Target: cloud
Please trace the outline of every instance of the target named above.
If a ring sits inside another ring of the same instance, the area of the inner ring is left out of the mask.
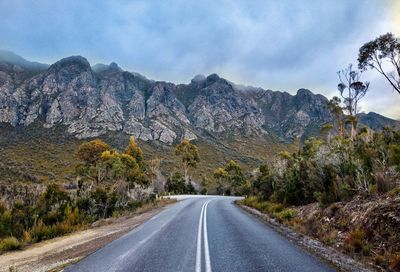
[[[397,23],[400,15],[392,10],[399,10],[400,6],[395,0],[338,0],[314,1],[310,0],[252,1],[207,0],[201,1],[104,1],[89,2],[75,0],[65,1],[38,0],[34,1],[0,1],[0,32],[2,36],[0,47],[12,50],[30,59],[52,62],[68,55],[79,54],[88,58],[92,63],[114,61],[126,69],[140,72],[151,78],[176,82],[188,82],[195,74],[216,72],[234,82],[293,92],[302,87],[330,96],[336,92],[337,79],[336,72],[351,62],[356,62],[358,48],[364,43],[383,33],[391,31],[399,35]],[[363,104],[364,110],[378,112],[396,118],[400,118],[396,105],[400,98],[393,93],[383,79],[370,72],[371,91]]]

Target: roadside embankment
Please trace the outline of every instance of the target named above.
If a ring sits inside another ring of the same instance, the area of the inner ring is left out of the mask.
[[[323,208],[317,203],[301,206],[285,207],[279,204],[263,201],[253,197],[237,202],[243,209],[259,217],[276,230],[291,240],[337,266],[340,270],[349,271],[400,271],[400,228],[400,194],[388,194],[364,199],[359,196],[348,202],[339,202]]]

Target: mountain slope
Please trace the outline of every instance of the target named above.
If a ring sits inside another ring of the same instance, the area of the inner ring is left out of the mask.
[[[305,89],[300,89],[295,95],[256,88],[239,88],[234,84],[214,74],[207,77],[197,76],[188,84],[175,85],[171,83],[151,81],[140,75],[124,71],[116,64],[91,66],[84,57],[74,56],[60,60],[45,70],[26,79],[26,75],[31,73],[31,69],[17,58],[13,64],[4,61],[0,61],[0,122],[8,123],[14,126],[26,126],[41,119],[47,128],[60,124],[66,125],[69,133],[79,138],[96,137],[110,131],[120,131],[131,134],[144,141],[158,141],[169,144],[176,142],[183,138],[195,139],[199,137],[207,137],[221,140],[228,137],[263,137],[276,136],[285,141],[290,141],[296,138],[318,133],[318,129],[325,123],[332,121],[332,117],[326,106],[328,100],[320,95],[316,95]],[[376,129],[388,124],[393,126],[397,122],[374,113],[367,118],[362,117],[361,122],[365,121]]]
[[[140,140],[148,156],[163,158],[163,173],[168,173],[178,167],[173,157],[173,145],[184,138],[195,140],[201,151],[202,160],[200,170],[210,171],[230,159],[235,159],[250,167],[271,158],[279,151],[284,149],[293,152],[298,148],[298,140],[313,135],[318,135],[321,127],[333,119],[326,105],[328,101],[324,96],[315,94],[305,89],[299,89],[296,95],[257,88],[239,86],[214,74],[207,76],[198,75],[188,84],[178,84],[150,80],[139,74],[125,71],[113,62],[109,65],[99,64],[92,67],[86,59],[80,56],[64,58],[48,67],[31,65],[18,56],[6,59],[0,57],[0,145],[2,149],[0,170],[5,173],[2,179],[36,180],[29,178],[30,173],[39,180],[46,180],[61,176],[63,180],[71,180],[75,159],[74,151],[85,138],[101,137],[118,149],[126,145],[129,135],[133,135]],[[399,122],[374,113],[360,114],[360,123],[379,130],[385,125],[398,126]],[[51,163],[39,163],[48,157],[54,162],[65,161],[65,165],[59,169]],[[9,169],[21,169],[14,173]]]

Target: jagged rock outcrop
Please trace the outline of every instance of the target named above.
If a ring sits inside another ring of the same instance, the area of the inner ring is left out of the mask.
[[[85,58],[78,56],[67,57],[50,66],[29,62],[21,58],[12,57],[2,58],[0,53],[0,123],[8,123],[14,126],[27,126],[37,121],[47,128],[62,124],[66,126],[69,133],[79,138],[96,137],[110,131],[122,131],[144,141],[159,141],[167,144],[171,144],[184,138],[193,139],[210,136],[216,139],[240,136],[250,137],[264,137],[272,133],[287,141],[316,132],[324,124],[332,121],[332,117],[326,105],[328,100],[323,95],[316,95],[305,89],[300,89],[296,95],[251,87],[238,86],[214,74],[208,76],[198,75],[188,84],[175,85],[171,83],[151,81],[139,74],[123,71],[115,62],[109,65],[99,64],[92,67]],[[396,124],[398,122],[376,114],[361,117],[377,129],[386,124]]]
[[[246,97],[245,93],[238,91],[233,88],[232,84],[221,78],[217,74],[213,74],[202,80],[197,76],[190,85],[196,90],[197,94],[193,102],[188,109],[192,121],[195,127],[204,129],[212,133],[243,133],[247,135],[256,134],[268,134],[262,127],[265,122],[263,115],[253,99],[250,97]]]

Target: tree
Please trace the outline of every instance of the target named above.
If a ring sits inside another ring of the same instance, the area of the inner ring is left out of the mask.
[[[184,194],[186,191],[186,187],[184,178],[183,178],[181,173],[177,172],[176,171],[173,175],[168,178],[166,183],[165,186],[165,190],[169,192],[172,192],[178,194]]]
[[[135,187],[136,184],[147,185],[148,181],[146,177],[145,173],[140,167],[136,161],[131,155],[122,153],[122,155],[116,151],[105,151],[102,155],[103,167],[105,170],[107,176],[110,181],[119,181],[126,182],[128,186],[128,193],[129,189]]]
[[[339,98],[335,96],[328,102],[327,106],[330,111],[334,116],[337,123],[337,125],[339,132],[340,137],[343,138],[344,136],[344,129],[343,114],[343,110],[341,106],[340,107],[341,102],[340,98]]]
[[[229,174],[229,178],[232,183],[232,187],[233,191],[234,194],[238,193],[238,189],[243,185],[245,180],[244,177],[242,170],[240,166],[236,161],[232,160],[230,160],[225,167],[225,171]]]
[[[229,195],[233,193],[234,194],[238,194],[240,190],[244,184],[245,179],[242,170],[240,166],[236,161],[230,160],[225,166],[224,168],[217,168],[214,172],[213,176],[217,181],[217,194],[225,194]]]
[[[321,136],[323,135],[327,135],[325,136],[326,138],[326,142],[329,143],[330,143],[332,137],[331,134],[331,130],[332,130],[334,126],[330,123],[326,123],[328,124],[324,124],[321,129]]]
[[[226,184],[229,178],[229,173],[223,168],[217,168],[214,172],[214,177],[217,181],[217,194],[224,194],[225,192],[225,190]]]
[[[102,141],[103,140],[96,139],[89,142],[82,143],[79,147],[77,154],[78,158],[84,163],[90,165],[94,165],[98,162],[101,157],[102,153],[107,150],[109,150],[109,145]]]
[[[190,141],[186,139],[184,139],[180,144],[176,146],[175,153],[176,155],[181,157],[184,173],[185,183],[189,182],[188,171],[190,167],[196,168],[197,164],[200,160],[198,152],[198,149],[196,145],[190,143]]]
[[[259,168],[259,174],[253,184],[255,190],[258,195],[263,199],[268,200],[271,196],[273,193],[273,187],[270,169],[269,169],[267,165],[261,165]]]
[[[394,89],[400,94],[400,43],[399,39],[395,37],[392,33],[387,33],[363,45],[359,50],[358,63],[359,69],[365,70],[369,68],[377,71],[382,74]],[[390,66],[395,69],[392,71],[388,71],[386,68]],[[382,61],[386,60],[386,62]]]
[[[360,79],[361,73],[353,70],[351,64],[345,69],[337,72],[340,82],[338,85],[338,89],[341,95],[344,100],[344,110],[347,112],[350,124],[351,124],[351,140],[355,140],[354,139],[356,135],[358,119],[357,117],[358,111],[358,103],[365,95],[369,87],[369,82],[361,82]]]
[[[102,173],[102,168],[100,164],[102,153],[110,149],[108,144],[98,139],[96,139],[89,142],[82,143],[79,147],[77,154],[77,157],[81,160],[83,164],[77,166],[77,171],[79,175],[82,175],[91,180],[95,180],[98,185],[101,181],[103,176]]]
[[[151,183],[154,189],[155,193],[161,193],[164,188],[164,182],[161,178],[162,175],[160,171],[160,166],[161,160],[157,158],[150,160],[148,169],[148,175],[151,181]]]
[[[133,157],[136,161],[139,166],[142,170],[142,171],[146,171],[146,166],[145,161],[143,156],[143,152],[139,146],[138,146],[134,137],[135,136],[131,136],[130,139],[129,144],[126,148],[125,150],[125,154],[127,154]]]

